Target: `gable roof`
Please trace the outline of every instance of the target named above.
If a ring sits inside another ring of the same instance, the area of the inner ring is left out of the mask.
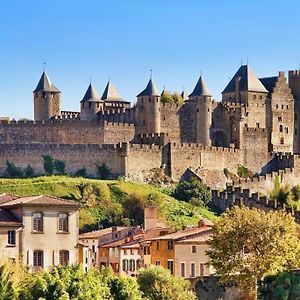
[[[32,92],[39,92],[37,91],[48,92],[60,92],[51,82],[46,72],[44,71],[42,74],[42,75],[35,90]]]
[[[56,197],[44,195],[38,195],[36,196],[30,196],[22,197],[0,204],[0,208],[3,207],[3,208],[17,206],[59,206],[80,207],[80,203],[76,201],[64,199]]]
[[[189,97],[194,96],[211,96],[211,93],[210,93],[206,84],[202,78],[202,76],[201,75],[193,91],[189,96]]]
[[[102,101],[99,95],[98,94],[98,93],[91,83],[90,83],[86,92],[83,98],[80,102],[86,102],[91,101],[102,102]]]
[[[0,205],[5,203],[16,199],[20,197],[13,195],[4,193],[0,195]]]
[[[101,237],[108,234],[113,232],[113,228],[111,227],[103,229],[100,230],[97,230],[89,232],[83,233],[79,235],[79,239],[83,239],[96,238]],[[117,226],[114,232],[118,232],[119,231],[128,228],[124,226]]]
[[[22,224],[19,219],[15,216],[9,211],[2,209],[0,209],[0,226],[22,226]]]
[[[107,84],[105,89],[101,98],[101,100],[106,101],[123,101],[123,99],[122,99],[114,85],[112,83],[110,79]]]
[[[240,84],[239,89],[240,91],[244,91],[261,92],[268,93],[267,89],[264,86],[254,73],[249,67],[248,65],[242,65],[238,70],[234,76],[226,87],[223,91],[222,93],[231,93],[235,92],[235,90],[236,78],[240,77]]]
[[[137,95],[137,97],[146,96],[160,96],[160,94],[155,84],[152,79],[153,78],[151,78],[148,83],[146,87],[141,93]]]

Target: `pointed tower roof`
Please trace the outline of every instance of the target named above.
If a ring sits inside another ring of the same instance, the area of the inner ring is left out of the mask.
[[[146,87],[141,93],[137,95],[137,97],[146,96],[160,96],[160,93],[159,93],[157,88],[155,84],[152,79],[153,78],[151,78],[148,83]]]
[[[46,72],[44,71],[40,79],[36,88],[33,92],[39,92],[37,91],[48,92],[60,92],[51,82]]]
[[[194,96],[211,96],[211,94],[208,89],[206,84],[202,78],[202,76],[201,75],[193,91],[189,96],[189,97]]]
[[[183,90],[180,95],[181,95],[182,99],[184,100],[188,99],[188,95],[184,89]]]
[[[262,83],[256,76],[252,70],[250,69],[248,65],[242,65],[231,80],[222,93],[230,93],[235,92],[235,90],[236,78],[240,77],[240,85],[239,87],[240,91],[264,92],[267,93],[269,92],[267,90]]]
[[[81,101],[81,102],[85,102],[92,101],[102,102],[102,101],[96,90],[92,85],[91,83],[90,83],[86,92],[82,100]]]
[[[101,100],[106,101],[123,101],[123,99],[122,99],[114,85],[112,83],[110,79],[107,84],[105,89],[101,98]]]

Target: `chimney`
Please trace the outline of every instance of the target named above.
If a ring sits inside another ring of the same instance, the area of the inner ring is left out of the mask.
[[[240,82],[241,78],[239,75],[237,78],[236,76],[235,83],[235,100],[237,104],[239,101],[240,86]]]
[[[144,210],[144,223],[145,231],[152,229],[156,229],[157,227],[157,208],[153,206],[151,207],[145,207]]]
[[[198,228],[201,228],[206,226],[205,221],[202,219],[201,218],[198,222]]]

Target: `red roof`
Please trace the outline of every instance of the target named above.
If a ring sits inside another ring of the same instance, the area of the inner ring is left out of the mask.
[[[5,194],[1,194],[0,197],[0,205],[7,202],[14,200],[18,198],[18,196],[16,196],[4,193]]]
[[[101,237],[108,234],[113,232],[113,227],[109,227],[111,228],[107,228],[99,230],[89,232],[81,234],[79,236],[80,239],[91,239]],[[119,232],[118,231],[128,228],[126,227],[119,226],[115,227],[115,232]]]
[[[42,195],[39,195],[35,196],[30,196],[15,198],[7,201],[3,203],[0,203],[0,207],[6,207],[21,206],[19,205],[26,206],[59,206],[80,207],[80,203],[76,201],[64,199],[52,196]]]

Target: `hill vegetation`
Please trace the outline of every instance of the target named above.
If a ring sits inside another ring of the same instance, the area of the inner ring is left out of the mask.
[[[214,213],[205,208],[181,201],[175,199],[167,194],[163,190],[150,185],[133,183],[120,180],[101,180],[81,178],[77,178],[65,176],[45,176],[41,177],[22,179],[16,179],[4,178],[0,179],[0,193],[8,193],[22,196],[44,194],[80,201],[84,205],[80,212],[80,227],[82,231],[97,229],[99,225],[107,226],[116,225],[138,225],[143,223],[143,209],[145,205],[156,205],[159,209],[159,219],[169,225],[178,228],[191,225],[195,225],[200,218],[205,218],[213,221],[216,217]]]

